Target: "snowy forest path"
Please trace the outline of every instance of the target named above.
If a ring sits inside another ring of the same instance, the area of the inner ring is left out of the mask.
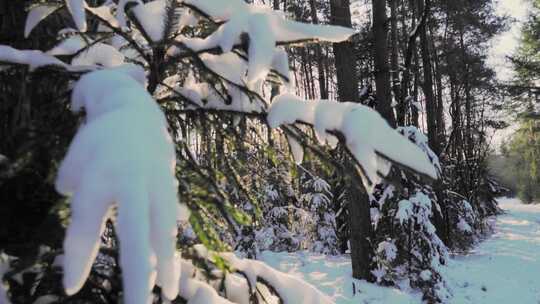
[[[516,198],[498,198],[499,205],[506,213],[493,219],[494,223],[494,234],[488,239],[480,243],[475,249],[465,256],[458,256],[450,260],[448,267],[443,270],[453,293],[452,303],[473,303],[477,304],[488,303],[503,303],[536,304],[540,303],[540,205],[526,205]]]
[[[441,270],[453,295],[447,304],[490,304],[501,303],[524,304],[540,304],[540,205],[526,205],[516,198],[498,198],[499,206],[506,211],[503,215],[491,218],[494,230],[492,234],[466,255],[455,255]],[[262,253],[261,259],[279,270],[305,280],[333,298],[336,304],[421,304],[421,295],[416,292],[404,291],[352,279],[350,256],[328,256],[307,252],[280,253],[266,251]]]

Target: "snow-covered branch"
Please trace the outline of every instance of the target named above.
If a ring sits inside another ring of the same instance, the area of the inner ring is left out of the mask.
[[[267,119],[270,127],[276,127],[283,124],[293,124],[299,122],[307,123],[313,126],[318,138],[321,143],[326,142],[333,131],[343,135],[343,141],[362,169],[364,184],[370,190],[389,173],[392,162],[401,166],[434,179],[438,178],[438,173],[424,152],[389,126],[386,122],[378,113],[367,107],[356,103],[340,103],[326,100],[312,101],[305,101],[295,96],[288,94],[276,96],[269,110]]]
[[[172,140],[167,131],[167,123],[157,104],[136,80],[125,74],[114,71],[96,71],[83,76],[74,88],[72,96],[72,110],[77,111],[84,108],[87,114],[87,122],[80,127],[59,170],[56,187],[60,193],[73,196],[71,202],[72,216],[64,244],[65,253],[64,266],[64,286],[68,295],[76,293],[83,285],[98,251],[100,236],[113,204],[118,206],[118,231],[120,238],[120,263],[123,269],[125,299],[127,303],[146,303],[150,296],[150,288],[157,281],[167,298],[174,299],[178,293],[179,267],[175,259],[177,213],[184,218],[188,215],[185,207],[178,213],[177,184],[175,176],[175,151]]]

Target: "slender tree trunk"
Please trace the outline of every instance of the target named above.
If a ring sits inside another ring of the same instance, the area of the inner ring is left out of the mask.
[[[371,227],[369,198],[365,190],[362,186],[361,179],[357,177],[348,181],[348,198],[350,237],[350,246],[353,277],[359,279],[370,279],[369,265],[371,258],[371,249],[369,245],[369,239],[371,232]],[[340,101],[358,101],[359,96],[355,60],[352,42],[344,42],[333,45],[335,58],[336,71],[338,83],[338,93]],[[331,0],[331,19],[333,24],[351,27],[351,20],[349,2],[348,0]],[[356,171],[354,162],[349,159],[345,159],[347,170]]]
[[[423,88],[425,99],[427,120],[428,138],[429,144],[433,151],[438,155],[440,154],[440,148],[438,142],[438,138],[436,116],[436,101],[433,89],[433,78],[432,73],[431,58],[427,33],[427,22],[420,27],[420,41],[422,58],[423,72],[424,77]],[[419,7],[422,12],[424,8],[429,9],[430,4],[430,0],[419,0]]]
[[[413,105],[411,111],[410,124],[416,127],[419,127],[419,110],[416,105],[420,104],[418,100],[419,100],[419,77],[420,79],[419,71],[416,67],[414,70],[414,77],[413,90],[412,97],[415,102],[415,105]],[[418,67],[419,65],[419,58],[418,53],[415,49],[413,57],[414,59],[414,66]]]
[[[401,95],[400,91],[400,69],[398,63],[398,47],[397,10],[397,5],[398,0],[390,0],[391,17],[390,21],[391,27],[391,41],[391,78],[393,97],[397,104],[403,104],[398,101]],[[397,110],[402,113],[397,113],[397,117],[404,116],[404,107],[398,107]],[[403,121],[397,120],[395,125],[404,125]]]
[[[373,24],[374,46],[374,57],[376,84],[377,109],[392,127],[395,127],[395,119],[391,103],[390,73],[388,63],[388,42],[387,23],[388,19],[386,13],[386,0],[372,0]]]
[[[320,97],[322,99],[328,99],[328,90],[326,86],[325,71],[323,61],[323,57],[320,43],[315,45],[314,44],[318,76],[319,87]],[[318,21],[317,13],[316,0],[310,0],[311,19],[313,24],[319,24],[319,19]]]
[[[460,35],[460,45],[462,56],[463,72],[464,70],[463,78],[465,97],[465,137],[466,143],[465,152],[468,159],[472,157],[473,153],[473,145],[471,132],[472,130],[472,100],[470,84],[470,72],[469,65],[467,61],[466,47],[464,40],[464,32],[461,28]]]
[[[445,135],[446,127],[444,113],[443,93],[442,76],[438,55],[436,52],[436,46],[434,41],[432,41],[432,48],[435,53],[433,57],[434,67],[433,65],[434,71],[435,80],[437,91],[436,89],[437,109],[436,114],[438,143],[441,148],[445,145],[446,140]]]

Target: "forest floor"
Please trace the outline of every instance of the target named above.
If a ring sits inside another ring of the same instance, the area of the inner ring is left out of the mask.
[[[540,282],[538,278],[540,274],[540,205],[524,205],[516,198],[499,198],[500,207],[507,212],[493,219],[494,233],[466,255],[455,255],[443,270],[452,298],[448,303],[465,304],[509,303],[522,304],[540,304]],[[263,252],[262,260],[280,270],[302,278],[332,297],[337,304],[356,303],[390,303],[394,304],[421,303],[421,295],[416,292],[404,291],[393,288],[382,287],[362,281],[351,279],[350,257],[344,256],[329,257],[306,252],[286,253]],[[353,296],[353,282],[356,292]]]

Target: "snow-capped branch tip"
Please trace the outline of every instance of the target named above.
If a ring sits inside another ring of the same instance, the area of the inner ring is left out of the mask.
[[[391,166],[394,165],[431,179],[438,179],[438,173],[435,167],[422,150],[387,124],[380,114],[370,108],[357,103],[346,102],[340,103],[326,100],[308,101],[303,100],[296,96],[289,94],[283,94],[275,97],[268,112],[267,121],[270,127],[274,128],[284,124],[304,123],[313,126],[319,139],[325,140],[329,135],[338,136],[356,161],[361,171],[365,186],[370,190],[385,177],[389,174]]]
[[[87,26],[85,8],[87,5],[85,0],[66,0],[66,5],[70,13],[77,28],[80,32],[86,32],[87,30]]]
[[[224,260],[230,267],[231,273],[225,274],[225,294],[228,300],[238,303],[248,303],[257,289],[257,284],[261,283],[268,287],[279,299],[279,303],[290,304],[330,304],[335,303],[327,295],[320,291],[312,285],[292,275],[278,271],[261,261],[249,259],[239,258],[233,253],[229,252],[222,252],[218,253],[208,249],[203,244],[199,244],[194,246],[189,254],[196,259],[200,259],[210,263],[215,263],[217,257]],[[187,261],[183,261],[181,281],[193,278],[193,267]],[[192,295],[196,293],[196,288],[188,289],[181,287],[180,294],[192,301]],[[222,303],[220,302],[204,302],[207,303]],[[201,285],[196,283],[197,287]],[[184,285],[183,281],[180,285]]]
[[[58,5],[41,5],[33,8],[28,13],[25,25],[24,34],[24,38],[28,38],[33,29],[43,20],[53,13],[64,6]]]
[[[68,65],[53,56],[46,54],[41,51],[35,50],[20,50],[4,45],[0,45],[0,63],[4,63],[13,64],[28,65],[31,71],[42,67],[49,66],[53,66],[66,69],[68,68]]]

